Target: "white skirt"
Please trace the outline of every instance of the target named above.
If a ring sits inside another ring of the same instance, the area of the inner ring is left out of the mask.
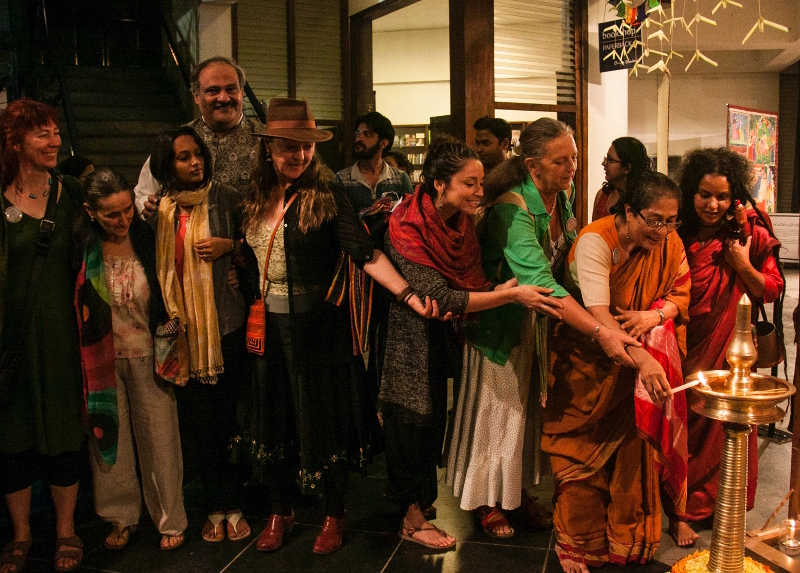
[[[491,361],[469,342],[465,345],[461,384],[454,421],[453,433],[447,468],[446,483],[454,487],[454,495],[461,498],[460,507],[465,510],[472,510],[484,505],[492,507],[499,502],[504,510],[513,510],[521,504],[521,489],[534,487],[539,481],[543,462],[540,449],[541,431],[541,410],[538,398],[538,387],[530,388],[535,357],[535,312],[526,311],[521,334],[521,343],[511,351],[508,361],[502,366]]]

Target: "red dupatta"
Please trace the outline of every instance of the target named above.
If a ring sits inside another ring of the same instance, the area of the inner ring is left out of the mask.
[[[434,269],[444,277],[450,287],[458,290],[477,291],[485,289],[490,285],[483,272],[480,246],[473,222],[470,217],[463,212],[459,212],[451,218],[452,224],[444,221],[433,204],[432,199],[418,186],[414,194],[404,200],[394,211],[389,221],[389,232],[392,245],[398,253],[409,261]]]

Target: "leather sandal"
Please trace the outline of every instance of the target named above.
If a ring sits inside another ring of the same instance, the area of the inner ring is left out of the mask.
[[[115,525],[112,530],[106,538],[104,542],[104,547],[109,550],[116,551],[124,549],[129,542],[130,534],[136,531],[137,526],[135,525],[120,527]],[[113,535],[118,540],[122,542],[118,544],[109,543]]]
[[[518,509],[519,514],[529,527],[536,529],[549,529],[553,527],[553,513],[545,507],[538,501],[536,497],[532,497],[523,492],[521,505]]]
[[[274,551],[281,547],[283,535],[291,532],[293,528],[294,514],[293,509],[288,516],[284,516],[277,514],[271,514],[267,525],[257,540],[257,550],[265,552],[269,552]]]
[[[491,537],[498,539],[509,539],[515,537],[515,532],[501,511],[496,507],[490,509],[483,507],[475,511],[480,518],[481,525],[485,533]],[[499,530],[503,528],[511,529],[510,533],[500,533]]]
[[[326,516],[320,533],[317,538],[313,547],[313,552],[317,554],[324,555],[330,554],[341,548],[344,526],[344,517],[338,518]]]
[[[201,534],[204,541],[211,543],[221,542],[225,537],[225,531],[223,528],[222,523],[225,519],[225,514],[222,512],[215,512],[207,515],[207,521],[204,525]]]
[[[56,552],[54,558],[54,568],[57,573],[66,573],[77,569],[81,564],[83,556],[83,545],[81,540],[75,535],[69,537],[56,539]],[[59,566],[59,561],[63,559],[71,559],[75,562],[69,566]]]
[[[25,541],[12,541],[5,545],[0,556],[0,568],[7,566],[12,566],[16,569],[11,573],[18,573],[23,569],[30,549],[32,545],[32,539]]]
[[[434,550],[449,550],[456,546],[456,540],[446,545],[442,546],[426,542],[414,536],[423,531],[435,531],[443,538],[449,535],[445,531],[440,529],[432,524],[428,523],[429,527],[417,528],[409,525],[405,519],[402,521],[401,531],[397,534],[401,539],[415,543]]]
[[[183,546],[185,542],[185,537],[184,532],[176,535],[161,534],[160,549],[164,551],[170,551],[175,550]]]
[[[251,530],[247,522],[243,517],[241,510],[237,510],[225,514],[225,518],[227,522],[227,531],[228,539],[232,541],[237,541],[246,538],[251,534]],[[241,522],[242,526],[242,531],[240,531],[238,526]]]

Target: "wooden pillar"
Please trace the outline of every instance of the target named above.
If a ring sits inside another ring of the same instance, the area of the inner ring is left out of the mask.
[[[451,96],[450,133],[470,144],[474,139],[473,123],[484,115],[494,115],[494,0],[450,0],[449,5],[450,33],[450,92]]]
[[[350,34],[351,41],[350,50],[351,85],[351,115],[358,116],[375,109],[375,103],[373,86],[372,29],[372,18],[366,17],[354,18],[350,22],[351,27]]]

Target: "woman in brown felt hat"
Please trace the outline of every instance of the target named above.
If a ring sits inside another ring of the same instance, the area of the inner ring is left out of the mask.
[[[323,494],[326,514],[322,530],[314,545],[314,553],[329,554],[340,548],[344,523],[343,499],[347,480],[346,449],[351,415],[350,366],[352,343],[347,305],[337,306],[325,301],[342,251],[387,289],[423,316],[431,314],[431,304],[423,304],[359,224],[345,194],[333,184],[334,175],[315,153],[315,144],[332,138],[332,133],[318,129],[305,101],[277,97],[270,101],[263,140],[245,207],[245,234],[258,262],[259,282],[267,308],[266,346],[263,357],[255,358],[251,429],[256,460],[267,483],[271,506],[270,521],[256,544],[260,551],[274,551],[281,546],[283,534],[291,529],[295,517],[290,502],[291,482],[298,474],[303,492]],[[268,251],[269,257],[265,282],[263,276]],[[272,248],[268,247],[275,228]]]

